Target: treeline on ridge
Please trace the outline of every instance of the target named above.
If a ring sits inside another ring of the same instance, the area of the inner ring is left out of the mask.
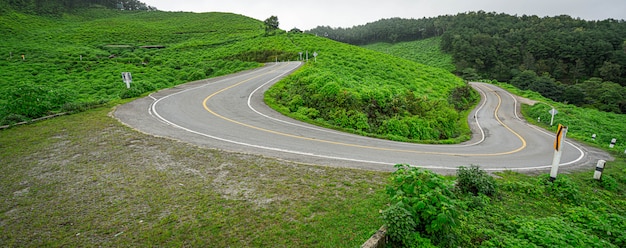
[[[519,87],[536,91],[549,98],[555,100],[617,113],[626,113],[626,21],[610,19],[599,21],[587,21],[565,15],[541,18],[537,16],[499,14],[479,11],[442,16],[434,18],[410,19],[392,18],[350,28],[318,27],[307,32],[344,42],[359,45],[381,42],[391,43],[423,39],[441,35],[441,46],[443,51],[452,55],[455,63],[457,74],[469,80],[489,78],[512,83]],[[598,92],[597,85],[612,90]]]
[[[0,3],[1,9],[9,8],[26,13],[45,15],[55,15],[77,9],[92,7],[96,7],[98,6],[112,9],[129,10],[158,10],[155,8],[137,0],[6,0],[6,3]]]

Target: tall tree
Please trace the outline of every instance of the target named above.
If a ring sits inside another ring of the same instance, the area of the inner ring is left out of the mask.
[[[264,21],[266,35],[270,35],[271,34],[279,28],[279,24],[278,17],[276,16],[271,16]]]

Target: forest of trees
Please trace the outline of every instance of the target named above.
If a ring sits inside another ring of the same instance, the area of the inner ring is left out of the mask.
[[[99,6],[112,9],[131,10],[156,10],[156,7],[149,6],[144,3],[137,0],[0,0],[0,7],[4,8],[5,6],[22,12],[43,15],[57,15],[61,13],[77,9],[96,6]]]
[[[320,36],[324,36],[337,41],[357,45],[363,45],[381,42],[393,43],[405,41],[410,41],[428,38],[442,35],[445,29],[442,25],[438,18],[408,19],[394,18],[384,19],[364,25],[360,25],[349,28],[334,28],[327,26],[319,26],[306,32]]]
[[[457,74],[469,79],[485,78],[512,83],[520,88],[534,90],[553,100],[591,107],[606,111],[618,113],[626,113],[626,21],[610,19],[599,21],[587,21],[564,15],[552,17],[520,16],[479,11],[458,14],[453,16],[440,16],[435,18],[409,19],[392,18],[350,28],[318,27],[306,32],[357,45],[384,42],[392,43],[441,36],[442,40],[441,46],[443,51],[453,56]],[[611,90],[599,91],[598,87]]]

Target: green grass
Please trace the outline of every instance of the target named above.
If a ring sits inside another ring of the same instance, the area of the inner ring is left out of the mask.
[[[0,247],[34,247],[57,246],[87,247],[98,246],[113,247],[161,246],[266,247],[355,247],[364,242],[382,223],[378,217],[378,210],[383,207],[383,186],[387,173],[304,165],[260,157],[201,148],[172,140],[148,136],[132,130],[109,117],[110,107],[104,107],[77,114],[0,131],[0,211]]]
[[[497,180],[500,193],[487,204],[467,211],[460,219],[461,247],[509,247],[513,246],[534,247],[556,246],[561,247],[623,247],[626,243],[626,182],[626,162],[623,157],[608,163],[603,175],[603,181],[614,181],[614,187],[608,187],[606,183],[592,179],[593,173],[592,169],[574,173],[561,173],[556,179],[567,183],[552,187],[547,184],[548,175],[530,176],[512,172],[497,173],[501,178]]]
[[[542,96],[535,92],[529,91],[522,91],[508,84],[502,83],[497,83],[498,86],[502,87],[515,94],[535,100],[540,102],[531,106],[526,105],[522,106],[522,111],[527,120],[532,123],[550,130],[556,131],[557,124],[562,124],[568,127],[567,137],[573,138],[585,142],[590,145],[610,151],[619,156],[625,156],[626,144],[626,115],[599,111],[596,109],[577,107],[574,105],[555,102]],[[555,115],[553,127],[549,125],[551,116],[549,112],[553,106],[559,112]],[[609,144],[613,138],[618,139],[614,148],[610,149]],[[596,140],[592,139],[592,134],[596,134]]]
[[[451,55],[443,53],[440,47],[441,37],[434,37],[426,39],[407,42],[400,42],[395,44],[385,43],[376,43],[363,46],[365,48],[385,53],[434,67],[440,68],[452,72],[456,71]]]
[[[299,52],[310,52],[310,61],[307,65],[272,89],[267,100],[276,109],[295,118],[330,127],[383,138],[431,143],[453,143],[467,140],[470,130],[465,126],[466,119],[448,98],[453,89],[464,85],[463,81],[447,71],[396,57],[310,35],[279,32],[275,35],[265,36],[263,22],[239,15],[221,13],[126,12],[101,10],[87,10],[83,13],[65,15],[61,18],[41,17],[12,12],[0,17],[0,32],[3,38],[0,53],[8,56],[0,64],[4,69],[0,73],[0,121],[6,124],[57,112],[85,103],[89,105],[135,96],[187,82],[226,74],[259,66],[264,62],[296,60]],[[121,72],[131,72],[133,77],[131,89],[127,89],[121,79]],[[154,45],[165,46],[161,49],[141,48]],[[314,51],[319,54],[316,63],[312,55]]]

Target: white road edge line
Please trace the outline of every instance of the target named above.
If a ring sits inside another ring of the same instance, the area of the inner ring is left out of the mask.
[[[577,159],[569,162],[564,163],[560,163],[559,166],[565,166],[573,164],[578,162],[584,158],[585,154],[583,150],[578,146],[574,144],[567,140],[567,137],[564,141],[568,144],[573,147],[579,151],[580,155]],[[552,137],[556,138],[556,134],[553,134],[533,125],[526,123],[526,125],[530,126],[530,127],[539,131],[551,137]],[[517,101],[514,95],[513,95],[509,92],[505,90],[503,91],[507,93],[507,94],[511,96],[515,101],[515,115],[521,122],[521,118],[517,115]],[[547,165],[544,167],[549,167],[552,165]]]
[[[178,125],[166,119],[160,115],[156,109],[156,105],[162,100],[172,96],[177,95],[192,90],[223,82],[227,79],[222,79],[214,82],[205,84],[170,94],[158,99],[150,95],[151,99],[155,99],[148,109],[150,115],[169,125],[187,132],[221,141],[255,148],[281,152],[299,155],[309,156],[330,159],[372,164],[389,165],[394,165],[399,163],[393,163],[377,161],[355,159],[342,157],[321,155],[307,152],[303,152],[278,148],[257,145],[226,139],[192,130]],[[550,165],[545,166],[529,167],[516,167],[486,168],[485,171],[526,170],[544,169],[550,167]],[[428,169],[455,170],[459,167],[432,166],[420,165],[415,167]],[[287,71],[263,84],[264,85],[292,71],[293,69]],[[247,73],[242,74],[235,77],[236,78],[248,75],[258,71],[259,70],[254,70]],[[250,107],[250,99],[253,93],[263,86],[261,86],[253,91],[249,96],[248,100],[248,104]],[[481,109],[485,104],[484,102],[479,109]],[[484,132],[483,137],[480,142],[484,141]],[[254,108],[253,111],[258,112]],[[478,113],[478,109],[475,114]],[[573,146],[571,143],[567,142],[568,143]]]

